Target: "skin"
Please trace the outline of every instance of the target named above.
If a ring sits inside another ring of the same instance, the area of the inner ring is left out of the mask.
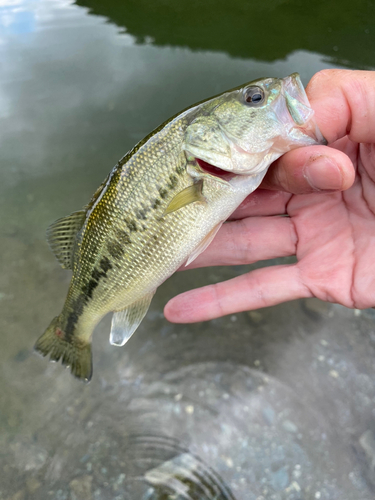
[[[375,305],[375,72],[339,70],[326,70],[315,74],[307,88],[307,95],[316,114],[316,122],[330,145],[305,147],[287,153],[272,165],[260,188],[246,199],[222,228],[210,246],[190,267],[248,264],[260,260],[296,255],[297,263],[290,265],[280,265],[259,269],[227,281],[186,292],[171,299],[163,311],[170,322],[184,323],[202,321],[241,311],[260,308],[299,298],[316,297],[322,300],[341,304],[350,308],[367,308]]]

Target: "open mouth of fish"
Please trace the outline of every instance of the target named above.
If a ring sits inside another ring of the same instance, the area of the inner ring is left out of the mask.
[[[229,181],[230,181],[234,176],[239,175],[232,172],[230,172],[226,171],[207,162],[201,159],[197,158],[195,158],[196,161],[200,167],[204,172],[219,178]]]

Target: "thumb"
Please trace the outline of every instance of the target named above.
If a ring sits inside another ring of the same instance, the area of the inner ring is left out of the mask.
[[[320,191],[341,191],[347,189],[352,185],[355,175],[355,171],[351,160],[346,154],[339,150],[325,146],[311,146],[294,150],[287,153],[271,165],[260,187],[264,189],[277,190],[285,191],[294,194],[302,194]]]

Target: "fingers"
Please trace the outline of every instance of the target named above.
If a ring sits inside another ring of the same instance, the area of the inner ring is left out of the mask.
[[[297,265],[277,266],[263,268],[224,282],[189,291],[179,295],[170,300],[165,307],[164,312],[165,316],[169,321],[177,323],[189,323],[208,320],[226,315],[248,310],[271,306],[282,302],[304,297],[311,297],[311,291],[301,282]]]
[[[359,143],[369,143],[374,142],[375,118],[375,72],[371,71],[327,70],[323,70],[314,75],[307,87],[306,91],[315,114],[318,125],[325,138],[331,143],[347,135],[353,141]]]
[[[265,216],[285,214],[286,212],[286,207],[292,195],[286,192],[280,191],[274,191],[258,188],[244,200],[231,216],[230,219],[240,219],[251,216]]]
[[[207,266],[228,265],[239,265],[252,263],[261,260],[266,260],[279,257],[294,255],[296,251],[297,236],[290,218],[286,217],[253,217],[242,220],[225,223],[213,241],[209,246],[188,268],[194,268]]]
[[[375,71],[324,70],[314,75],[307,87],[306,91],[314,111],[317,123],[321,131],[330,144],[346,136],[354,143],[375,143]],[[269,170],[261,186],[264,189],[281,190],[296,194],[302,194],[315,191],[336,190],[344,190],[350,187],[354,180],[354,169],[350,159],[338,149],[321,146],[314,146],[291,151],[279,159]]]
[[[286,205],[290,202],[291,194],[304,194],[316,192],[325,192],[346,190],[354,183],[355,171],[351,158],[356,158],[356,145],[340,139],[333,147],[315,146],[300,148],[289,152],[273,163],[259,188],[254,193],[250,194],[232,215],[230,219],[239,219],[251,216],[286,214]],[[336,147],[345,149],[345,153],[336,148]]]
[[[261,185],[261,189],[280,190],[295,194],[302,194],[320,191],[341,191],[349,188],[354,183],[355,171],[352,162],[348,156],[340,150],[324,146],[312,146],[293,150],[284,155],[271,166],[266,176]]]

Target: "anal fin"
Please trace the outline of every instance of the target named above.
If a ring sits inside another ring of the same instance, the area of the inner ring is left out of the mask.
[[[124,309],[113,313],[113,316],[111,326],[110,338],[109,339],[111,345],[122,346],[128,341],[135,331],[148,311],[152,298],[156,290],[154,290],[128,306]]]
[[[197,258],[210,244],[223,224],[223,221],[221,221],[209,232],[190,255],[185,265],[185,267],[187,266]]]

